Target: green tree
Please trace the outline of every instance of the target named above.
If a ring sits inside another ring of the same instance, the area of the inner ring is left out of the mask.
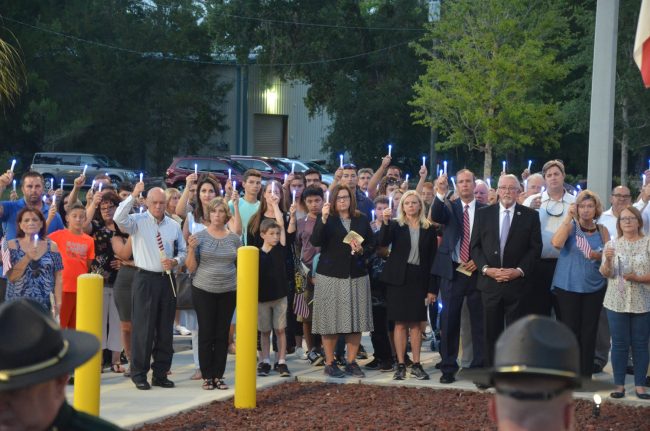
[[[175,154],[197,152],[206,147],[212,135],[224,129],[224,115],[221,110],[229,84],[219,82],[218,69],[211,62],[211,41],[204,19],[205,9],[193,0],[162,0],[154,2],[133,0],[74,0],[63,2],[13,2],[4,8],[5,26],[15,33],[22,46],[28,75],[28,89],[12,111],[0,123],[0,141],[14,151],[21,149],[25,157],[33,151],[43,150],[102,152],[132,166],[139,166],[158,172],[168,165]]]
[[[0,106],[3,107],[14,104],[21,91],[25,75],[24,68],[19,52],[7,41],[0,38]]]
[[[484,154],[483,176],[491,176],[493,157],[535,145],[548,149],[558,144],[559,106],[552,97],[553,85],[566,76],[569,69],[567,64],[558,61],[558,53],[569,45],[568,22],[562,13],[564,1],[497,0],[482,2],[467,0],[443,1],[440,21],[430,24],[427,34],[415,45],[427,69],[415,85],[415,96],[411,104],[416,108],[414,115],[417,123],[439,129],[446,140],[440,144],[440,148],[464,147],[468,150],[478,150]]]
[[[424,69],[408,44],[423,33],[423,26],[427,19],[427,2],[415,0],[373,1],[339,0],[316,1],[308,0],[285,1],[281,0],[211,0],[209,4],[209,22],[216,45],[227,54],[234,54],[240,63],[250,63],[252,54],[257,64],[262,65],[265,76],[304,82],[310,85],[305,103],[312,113],[325,111],[333,117],[333,125],[322,147],[331,154],[333,163],[338,153],[348,151],[357,164],[371,166],[379,163],[379,157],[386,154],[386,144],[390,141],[394,143],[393,156],[413,172],[419,166],[420,154],[427,152],[429,130],[412,124],[408,102],[413,96],[412,84]]]

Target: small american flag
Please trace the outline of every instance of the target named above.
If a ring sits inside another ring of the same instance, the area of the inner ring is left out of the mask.
[[[303,318],[308,318],[310,314],[309,308],[304,296],[304,292],[302,293],[296,293],[294,300],[293,309],[295,314]]]
[[[576,244],[578,248],[583,254],[587,259],[590,259],[590,255],[592,250],[584,233],[578,226],[578,223],[575,223],[576,237]]]
[[[6,276],[7,273],[12,267],[10,259],[10,251],[7,244],[6,237],[3,237],[1,241],[1,247],[0,245],[2,256],[2,264],[3,268],[2,275]]]

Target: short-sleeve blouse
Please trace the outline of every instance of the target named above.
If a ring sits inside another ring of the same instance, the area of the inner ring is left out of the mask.
[[[635,241],[629,241],[622,237],[609,241],[606,246],[605,250],[609,247],[614,247],[615,253],[613,260],[614,270],[612,277],[608,278],[607,291],[604,300],[604,307],[612,311],[624,313],[643,313],[650,312],[650,283],[640,283],[622,280],[621,273],[633,272],[637,275],[643,275],[650,272],[650,236],[645,236]]]
[[[47,310],[51,309],[50,293],[54,290],[56,279],[56,273],[63,269],[62,259],[60,253],[51,250],[51,241],[47,239],[47,250],[38,260],[32,261],[28,264],[22,277],[14,282],[8,280],[5,300],[10,301],[25,298],[30,299],[40,304]],[[16,238],[15,242],[16,249],[10,248],[10,259],[12,266],[16,265],[26,254]]]

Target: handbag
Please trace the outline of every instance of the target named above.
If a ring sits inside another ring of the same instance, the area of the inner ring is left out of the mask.
[[[299,253],[295,246],[293,248],[294,272],[295,290],[297,294],[302,293],[305,289],[307,285],[307,273],[304,265],[301,261]]]
[[[192,275],[186,272],[180,272],[176,274],[176,310],[187,310],[194,309],[191,287],[192,285]]]

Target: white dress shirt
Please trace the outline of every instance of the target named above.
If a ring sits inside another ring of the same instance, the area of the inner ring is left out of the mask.
[[[157,239],[157,235],[159,231],[163,244],[165,258],[174,258],[178,263],[179,267],[183,265],[186,257],[186,243],[180,225],[168,216],[164,216],[163,220],[159,222],[149,211],[137,214],[130,214],[135,200],[130,196],[120,203],[114,214],[114,221],[122,231],[131,234],[134,260],[136,266],[145,270],[163,273],[162,258]],[[173,256],[176,244],[177,255]]]

